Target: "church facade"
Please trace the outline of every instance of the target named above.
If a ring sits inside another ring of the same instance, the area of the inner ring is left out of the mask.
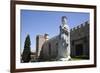
[[[72,58],[76,57],[76,58],[78,57],[86,59],[89,59],[89,23],[87,20],[86,22],[78,26],[71,29],[70,28],[69,36],[70,34],[69,43],[69,49],[65,50],[61,49],[62,50],[58,50],[59,46],[59,35],[57,35],[51,38],[50,39],[48,34],[41,35],[37,35],[36,40],[36,55],[37,59],[39,59],[41,61],[50,61],[59,60],[59,56],[60,57],[64,58],[63,57],[67,59],[70,59],[72,56]]]

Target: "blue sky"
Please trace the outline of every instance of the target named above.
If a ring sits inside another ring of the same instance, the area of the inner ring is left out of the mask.
[[[71,12],[64,12],[48,11],[44,11],[28,10],[21,10],[21,29],[20,27],[21,31],[21,42],[20,40],[21,44],[21,51],[23,50],[24,46],[24,42],[27,35],[28,34],[30,35],[31,43],[31,50],[34,51],[36,50],[36,35],[40,34],[41,35],[46,34],[44,33],[48,33],[50,37],[52,37],[59,34],[59,27],[61,23],[61,18],[62,16],[66,16],[68,19],[68,23],[70,28],[72,28],[78,25],[79,25],[84,22],[88,20],[89,20],[89,13]]]

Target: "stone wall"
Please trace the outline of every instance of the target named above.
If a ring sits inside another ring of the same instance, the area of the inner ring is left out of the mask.
[[[86,21],[86,22],[80,25],[75,27],[72,29],[71,28],[70,35],[71,49],[71,55],[72,57],[81,56],[85,58],[89,58],[89,21]],[[79,50],[80,53],[78,53]],[[78,48],[78,46],[79,46],[79,47]]]
[[[36,38],[36,57],[38,58],[40,54],[40,52],[45,41],[45,39],[43,35],[37,35]]]

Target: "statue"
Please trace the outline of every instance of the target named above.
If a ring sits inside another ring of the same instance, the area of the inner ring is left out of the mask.
[[[69,60],[71,59],[70,54],[70,30],[67,22],[67,18],[64,16],[62,16],[62,24],[60,26],[60,30],[59,39],[59,43],[58,54],[58,58],[57,56],[58,60],[64,61]]]
[[[50,39],[46,40],[46,37],[42,38],[38,38],[41,39],[43,39],[41,40],[45,39],[44,43],[41,48],[42,48],[38,59],[40,61],[67,61],[71,59],[70,54],[70,30],[67,22],[67,18],[64,16],[62,16],[62,24],[60,26],[60,33],[56,36],[55,36]]]

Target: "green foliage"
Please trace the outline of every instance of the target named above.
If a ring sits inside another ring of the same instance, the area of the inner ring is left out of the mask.
[[[22,61],[25,62],[29,62],[31,58],[30,54],[31,56],[31,51],[30,44],[31,46],[30,36],[28,34],[27,36],[24,43],[24,48],[22,56]]]

